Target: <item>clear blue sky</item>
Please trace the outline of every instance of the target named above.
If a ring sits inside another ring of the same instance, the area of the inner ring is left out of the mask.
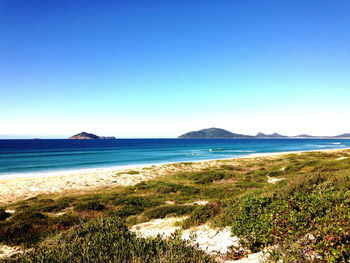
[[[189,130],[218,126],[236,132],[252,134],[259,132],[278,132],[290,135],[304,133],[331,135],[350,131],[350,4],[349,0],[319,1],[246,1],[201,1],[195,0],[167,1],[31,1],[0,0],[0,136],[11,135],[65,136],[85,130],[103,135],[114,135],[122,137],[174,137]]]

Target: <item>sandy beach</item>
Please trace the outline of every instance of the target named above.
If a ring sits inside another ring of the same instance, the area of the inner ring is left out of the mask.
[[[186,162],[146,166],[142,167],[138,166],[134,167],[118,169],[96,169],[81,173],[67,172],[67,174],[53,175],[34,177],[13,178],[13,179],[7,177],[0,180],[0,203],[5,204],[25,199],[41,194],[47,194],[71,192],[80,192],[91,191],[99,189],[105,189],[116,186],[125,186],[134,185],[142,181],[177,172],[185,172],[196,171],[207,168],[214,167],[223,164],[229,164],[242,165],[246,159],[267,157],[276,158],[285,155],[295,153],[301,154],[306,151],[300,152],[286,152],[255,154],[248,156],[230,159],[211,160],[207,161]],[[340,152],[347,149],[329,149],[327,150],[319,150],[314,152]]]
[[[117,186],[125,186],[134,185],[142,181],[165,175],[182,171],[194,171],[215,166],[225,160],[214,160],[208,161],[185,163],[187,162],[159,165],[154,165],[142,167],[138,167],[119,169],[96,169],[93,171],[78,173],[68,173],[64,175],[60,175],[52,176],[53,175],[44,176],[15,178],[8,178],[0,179],[0,203],[8,203],[32,197],[39,194],[62,193],[76,191],[88,191]]]

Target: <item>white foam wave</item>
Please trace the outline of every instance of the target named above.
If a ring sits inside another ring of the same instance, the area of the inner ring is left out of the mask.
[[[234,150],[230,152],[246,153],[254,153],[257,151],[245,150]]]

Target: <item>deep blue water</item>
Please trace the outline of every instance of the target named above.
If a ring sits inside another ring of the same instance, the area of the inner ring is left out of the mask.
[[[350,147],[350,140],[344,139],[128,139],[106,140],[65,140],[0,140],[0,176],[23,173],[35,173],[92,168],[109,167],[131,165],[154,164],[173,162],[215,159],[245,156],[256,153],[278,152],[346,148]]]

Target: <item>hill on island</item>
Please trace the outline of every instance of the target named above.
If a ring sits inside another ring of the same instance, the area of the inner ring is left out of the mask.
[[[94,134],[85,132],[80,132],[82,133],[79,133],[68,138],[71,139],[115,139],[115,137],[105,137],[103,136],[101,137]]]
[[[233,133],[223,129],[217,128],[207,128],[209,129],[204,129],[196,131],[192,131],[184,134],[178,137],[180,139],[194,139],[207,138],[205,139],[212,138],[249,138],[253,136]]]
[[[259,138],[285,138],[289,136],[287,136],[281,135],[277,133],[269,134],[265,134],[261,132],[260,132],[254,137]]]
[[[350,138],[350,133],[346,133],[342,134],[334,137],[337,138]]]
[[[317,136],[313,136],[306,134],[302,134],[295,136],[298,138],[313,138]]]

